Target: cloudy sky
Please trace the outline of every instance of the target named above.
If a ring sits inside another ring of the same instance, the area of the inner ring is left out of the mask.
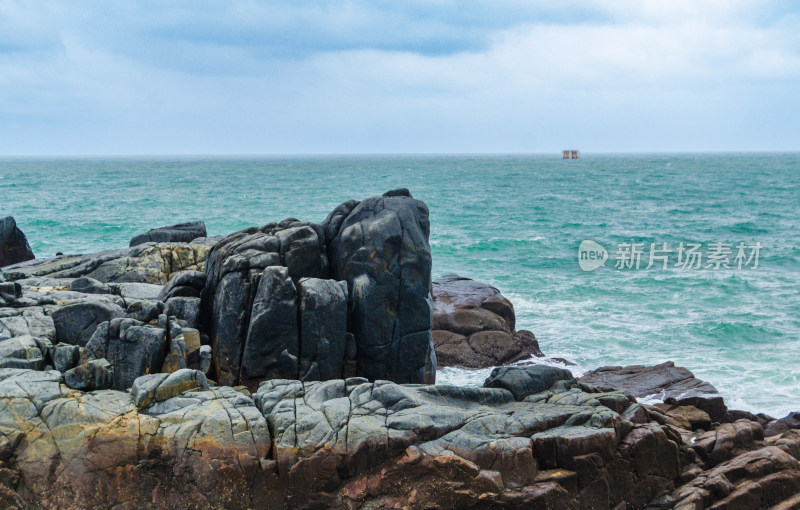
[[[194,0],[121,2],[0,0],[0,155],[97,154],[232,154],[554,152],[571,146],[590,152],[800,150],[800,3],[795,1],[683,0],[627,0],[555,1],[514,0],[212,1]]]

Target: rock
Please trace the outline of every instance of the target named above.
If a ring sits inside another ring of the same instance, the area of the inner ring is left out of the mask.
[[[51,315],[56,331],[56,338],[59,343],[63,343],[80,346],[85,346],[100,323],[124,316],[123,310],[118,306],[99,301],[86,301],[67,305],[56,309]]]
[[[300,324],[298,318],[297,291],[286,267],[270,266],[265,268],[258,285],[252,305],[241,367],[241,382],[255,389],[259,381],[276,378],[299,379],[299,369],[298,365]]]
[[[59,384],[59,373],[0,369],[0,452],[4,467],[13,467],[21,482],[18,486],[12,485],[26,508],[222,508],[231,509],[262,508],[286,508],[277,474],[271,466],[270,452],[271,436],[265,419],[254,405],[252,399],[230,388],[198,389],[150,406],[146,412],[138,412],[129,394],[111,390],[83,393]]]
[[[338,379],[342,377],[345,359],[347,315],[347,283],[313,278],[303,278],[299,280],[300,318],[299,380],[323,380]]]
[[[637,365],[622,367],[603,367],[587,373],[579,378],[579,382],[603,389],[614,389],[628,391],[637,398],[654,397],[675,406],[690,405],[706,412],[714,422],[724,421],[727,409],[722,398],[710,383],[697,379],[689,370],[675,366],[673,362],[667,362],[651,367]]]
[[[45,364],[45,353],[43,353],[35,339],[29,335],[20,335],[0,341],[0,368],[13,368],[41,370]]]
[[[8,216],[0,219],[0,267],[8,266],[34,259],[34,255],[25,235],[18,227],[13,217]]]
[[[113,388],[117,390],[124,390],[130,388],[135,379],[143,375],[160,372],[168,350],[169,343],[166,328],[161,326],[147,325],[132,319],[115,319],[99,325],[91,339],[86,346],[87,356],[91,359],[106,358],[113,368],[114,380]]]
[[[711,468],[724,461],[728,460],[745,451],[753,449],[757,441],[764,439],[763,430],[759,424],[746,420],[740,420],[730,424],[723,424],[715,429],[702,434],[695,438],[692,448],[704,463],[706,468]]]
[[[78,365],[81,355],[81,349],[79,346],[59,343],[54,346],[51,352],[52,359],[54,368],[60,372],[64,373]]]
[[[142,376],[136,379],[131,389],[133,401],[138,409],[146,408],[157,402],[162,402],[179,395],[191,389],[198,388],[202,390],[208,390],[209,386],[205,375],[198,371],[184,368],[169,374],[162,373]]]
[[[0,282],[0,306],[12,306],[22,295],[22,288],[20,284],[16,282]]]
[[[374,197],[358,203],[348,202],[337,207],[321,225],[326,237],[331,279],[347,281],[351,304],[348,324],[357,346],[358,368],[361,374],[371,380],[383,379],[404,383],[434,382],[436,362],[432,338],[431,255],[428,241],[430,229],[427,206],[409,195],[389,193],[390,196]]]
[[[171,298],[176,297],[182,297],[199,298],[206,281],[206,274],[200,271],[188,270],[175,273],[161,291],[158,299],[165,302]]]
[[[792,412],[783,418],[769,421],[764,428],[764,432],[765,436],[773,436],[783,434],[783,433],[793,429],[800,429],[800,413],[796,412]]]
[[[165,357],[160,372],[165,373],[172,373],[187,368],[187,347],[185,344],[183,334],[171,340],[170,344],[170,348]]]
[[[693,406],[687,406],[679,406],[673,407],[666,412],[666,414],[684,424],[687,430],[694,430],[698,429],[709,430],[711,427],[711,419],[707,413]]]
[[[88,361],[81,365],[66,371],[64,375],[65,384],[70,388],[83,391],[91,391],[95,390],[108,389],[113,386],[114,378],[111,366],[107,360],[103,359],[97,359]]]
[[[206,375],[209,372],[212,360],[212,350],[211,346],[207,345],[202,345],[199,350],[200,366],[199,370]]]
[[[141,322],[148,323],[157,319],[165,310],[165,304],[159,301],[153,301],[142,300],[132,302],[128,307],[125,313],[127,317],[128,317]]]
[[[216,241],[215,239],[198,239],[190,243],[165,243],[140,245],[129,248],[84,255],[72,255],[27,262],[6,269],[6,278],[13,281],[25,279],[46,277],[56,279],[89,277],[102,283],[143,283],[163,285],[168,282],[172,274],[185,270],[203,270],[207,254]],[[152,297],[154,300],[160,291],[160,287]],[[135,297],[140,300],[143,295]]]
[[[152,229],[145,233],[136,236],[131,239],[129,246],[133,247],[141,244],[153,242],[160,243],[170,242],[168,243],[183,242],[187,243],[197,238],[202,238],[207,237],[206,225],[201,221],[196,221]]]
[[[70,283],[69,288],[71,291],[91,294],[114,294],[113,289],[108,285],[92,278],[86,277],[80,277]]]
[[[165,308],[164,313],[169,316],[181,321],[185,322],[187,326],[196,329],[202,327],[201,315],[201,302],[200,298],[182,297],[175,297],[169,299],[165,304]]]
[[[513,363],[536,356],[543,356],[535,336],[529,331],[515,331],[515,314],[513,306],[496,288],[488,284],[450,274],[433,282],[433,301],[434,305],[433,328],[433,338],[439,366],[456,366],[472,368],[483,368]]]
[[[770,508],[800,492],[800,462],[776,446],[769,446],[741,454],[721,464],[674,491],[667,499],[671,508],[698,508],[729,509],[740,508],[745,509]],[[793,508],[790,506],[784,506],[780,508]]]
[[[494,369],[484,383],[484,387],[505,389],[511,392],[516,400],[522,400],[527,396],[547,390],[557,381],[563,381],[574,384],[576,381],[569,370],[545,365],[530,365],[523,367],[499,367]]]

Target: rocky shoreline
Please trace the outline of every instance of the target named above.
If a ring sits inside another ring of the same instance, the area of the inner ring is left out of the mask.
[[[209,239],[201,222],[164,227],[138,236],[125,249],[36,260],[13,218],[0,221],[0,347],[0,508],[431,508],[674,509],[800,508],[800,419],[794,414],[781,419],[728,409],[714,387],[671,363],[650,367],[602,367],[577,379],[567,369],[535,363],[543,354],[532,332],[517,329],[513,306],[495,287],[451,274],[432,282],[427,206],[404,189],[340,205],[320,225],[292,219]],[[497,367],[481,388],[436,384],[436,366]]]

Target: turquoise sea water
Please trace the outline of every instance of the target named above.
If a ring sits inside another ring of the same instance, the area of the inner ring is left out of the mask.
[[[434,276],[452,272],[494,283],[516,305],[518,327],[533,330],[546,354],[576,360],[576,373],[602,365],[652,364],[671,359],[716,385],[730,406],[782,416],[800,408],[800,235],[800,154],[664,155],[586,155],[578,161],[565,161],[556,156],[364,156],[257,158],[176,158],[0,159],[0,215],[14,215],[38,257],[124,247],[133,235],[157,226],[195,219],[205,220],[211,235],[226,234],[242,228],[291,217],[320,222],[332,208],[347,199],[368,197],[396,187],[408,187],[431,211]],[[646,271],[650,242],[676,249],[679,243],[700,242],[705,255],[711,242],[731,243],[733,266],[737,243],[761,243],[758,268],[728,269],[661,269],[661,263]],[[582,271],[578,264],[578,245],[588,239],[606,247],[612,260],[593,272]],[[617,247],[631,241],[645,244],[641,269],[614,269]],[[442,370],[438,380],[480,385],[487,371]]]

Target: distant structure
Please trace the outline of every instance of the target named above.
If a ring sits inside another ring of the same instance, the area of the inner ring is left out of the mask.
[[[563,159],[579,159],[580,155],[579,151],[577,150],[563,150],[563,156],[562,154]]]

